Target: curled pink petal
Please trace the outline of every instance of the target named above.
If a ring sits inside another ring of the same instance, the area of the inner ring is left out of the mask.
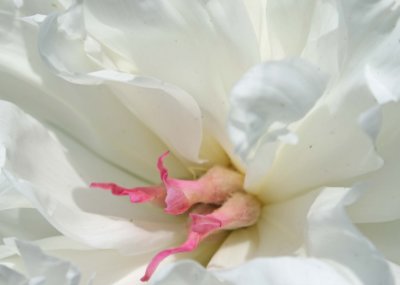
[[[151,201],[155,200],[158,201],[165,198],[165,192],[164,187],[160,186],[139,187],[128,189],[130,188],[125,188],[118,185],[114,183],[99,183],[95,182],[90,184],[90,187],[94,188],[98,188],[106,190],[111,190],[113,195],[122,196],[129,196],[131,203],[142,203]]]

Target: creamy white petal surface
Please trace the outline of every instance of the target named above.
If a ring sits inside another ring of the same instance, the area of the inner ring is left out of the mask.
[[[145,262],[152,256],[148,254],[128,257],[129,256],[122,256],[115,251],[109,250],[94,250],[82,247],[70,246],[69,242],[65,237],[60,246],[55,245],[58,241],[49,239],[36,242],[46,251],[45,255],[36,244],[16,241],[17,247],[14,249],[22,255],[22,261],[20,258],[11,256],[1,261],[0,269],[5,265],[12,264],[14,270],[25,274],[33,279],[46,279],[47,284],[71,284],[59,281],[54,283],[54,278],[67,279],[65,274],[61,270],[57,270],[56,266],[60,269],[70,266],[74,271],[75,275],[79,273],[81,281],[75,280],[73,284],[97,284],[101,285],[114,284],[122,285],[129,284],[142,284],[135,277],[142,273]],[[65,261],[69,260],[73,265]],[[5,276],[11,276],[8,272]],[[53,278],[52,282],[47,278]],[[50,277],[50,273],[54,272]],[[71,275],[69,272],[67,277]]]
[[[0,50],[0,81],[3,89],[0,98],[14,102],[26,111],[50,125],[64,132],[105,159],[123,168],[127,171],[152,182],[158,181],[158,174],[154,168],[154,162],[157,158],[167,147],[158,137],[149,131],[147,127],[124,106],[110,91],[103,87],[94,87],[78,86],[68,83],[52,74],[41,60],[36,48],[38,31],[38,26],[19,20],[19,12],[13,7],[1,6],[0,19],[8,24],[0,26]],[[187,174],[180,164],[175,160],[172,167],[181,175]],[[37,10],[30,13],[37,13],[42,10]],[[116,125],[113,120],[118,121]],[[175,158],[171,158],[172,163]]]
[[[204,142],[202,155],[211,162],[226,163],[226,158],[214,150],[219,147],[213,140],[217,139],[229,152],[229,143],[224,133],[224,128],[228,104],[226,95],[233,84],[248,67],[257,62],[258,58],[257,46],[250,24],[240,2],[211,1],[206,4],[197,0],[189,5],[184,1],[155,1],[151,5],[122,1],[110,3],[106,1],[84,1],[82,10],[79,3],[65,13],[48,18],[42,28],[41,52],[46,61],[62,76],[71,81],[94,85],[99,79],[126,84],[113,84],[120,99],[172,148],[186,159],[197,161],[202,135],[200,126],[204,123],[203,136]],[[82,42],[95,42],[102,57],[108,57],[110,61],[95,61],[102,66],[95,68],[90,52]],[[68,57],[61,49],[68,47],[83,59],[78,61],[73,57]],[[171,111],[162,116],[154,116],[166,109]],[[227,26],[231,18],[236,27]],[[118,74],[108,70],[119,68]],[[211,98],[216,104],[207,104]],[[197,103],[202,111],[200,116]],[[162,52],[157,48],[163,46]],[[208,16],[214,20],[208,21]]]
[[[0,265],[0,278],[1,284],[12,284],[21,285],[25,284],[34,285],[55,284],[70,285],[76,285],[80,284],[80,273],[78,269],[70,263],[47,255],[42,252],[39,247],[33,245],[26,242],[16,241],[16,245],[23,261],[27,276],[23,275],[17,271],[8,268],[3,265]]]
[[[262,284],[284,285],[288,284],[299,285],[314,285],[325,284],[340,285],[357,284],[352,283],[325,263],[315,259],[282,257],[283,258],[257,259],[249,262],[240,267],[222,271],[207,271],[194,262],[180,262],[175,265],[167,267],[161,272],[155,275],[153,281],[149,284],[181,285],[190,283],[197,285],[228,285],[251,284],[261,285]]]
[[[304,117],[322,95],[325,89],[326,79],[322,73],[315,67],[303,61],[297,59],[284,61],[268,62],[255,66],[240,79],[233,89],[230,95],[231,107],[228,125],[231,139],[235,146],[235,150],[248,165],[246,181],[247,187],[259,183],[260,177],[264,177],[270,165],[273,161],[275,154],[280,142],[292,144],[297,143],[297,137],[287,128],[290,124]]]
[[[88,191],[87,186],[70,163],[62,145],[38,122],[9,103],[1,102],[0,107],[1,112],[0,123],[1,127],[0,142],[5,151],[1,169],[2,173],[13,187],[28,198],[33,205],[61,232],[93,246],[108,248],[112,247],[121,248],[133,252],[153,250],[158,247],[169,243],[180,226],[179,222],[167,223],[164,216],[151,208],[139,208],[130,207],[129,212],[125,212],[125,217],[117,217],[111,213],[95,213],[101,202],[101,195],[82,194]],[[105,203],[110,206],[112,198],[107,195]],[[85,212],[81,208],[85,209],[85,204],[92,207]],[[129,179],[131,183],[136,184],[141,182]],[[137,242],[141,244],[140,248],[134,247]],[[93,157],[89,165],[97,161]],[[117,207],[110,207],[111,210],[122,209]],[[162,221],[157,222],[157,216],[161,217]],[[135,219],[135,211],[139,217]],[[146,216],[152,220],[146,221]],[[85,155],[82,151],[79,155]],[[79,167],[85,167],[81,163]],[[129,218],[136,220],[131,222]],[[108,210],[103,206],[103,210]]]
[[[132,205],[129,200],[86,187],[91,181],[114,181],[128,187],[160,183],[155,165],[157,157],[169,148],[172,155],[168,163],[174,177],[183,178],[198,175],[213,165],[230,165],[245,175],[245,190],[264,203],[256,225],[207,238],[197,251],[182,257],[195,260],[172,263],[180,257],[169,257],[150,280],[150,284],[286,284],[393,285],[400,283],[398,239],[399,235],[398,127],[400,88],[399,2],[388,0],[329,0],[325,1],[257,0],[145,0],[141,1],[119,0],[3,0],[0,5],[0,98],[14,103],[0,102],[0,236],[4,243],[0,250],[0,272],[0,282],[27,284],[45,284],[41,274],[56,284],[78,285],[78,270],[66,262],[56,262],[51,255],[76,265],[86,285],[95,273],[94,285],[117,285],[140,284],[139,279],[155,252],[183,242],[187,231],[187,217],[171,217],[152,205]],[[14,238],[28,240],[41,247],[43,252],[29,244],[14,243]],[[22,258],[29,262],[24,270]]]

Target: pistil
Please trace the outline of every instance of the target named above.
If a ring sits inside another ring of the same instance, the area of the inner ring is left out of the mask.
[[[190,252],[196,249],[201,241],[217,231],[230,230],[251,226],[257,222],[261,209],[261,204],[257,199],[243,190],[243,176],[234,170],[218,166],[213,167],[204,175],[196,180],[182,180],[169,177],[168,171],[163,162],[170,152],[165,152],[158,160],[157,165],[160,175],[162,185],[131,188],[125,188],[114,183],[92,183],[91,187],[100,188],[106,190],[111,190],[112,194],[120,196],[129,196],[131,203],[137,203],[152,202],[162,206],[167,214],[178,215],[190,211],[190,225],[186,241],[180,246],[161,251],[151,260],[141,281],[148,281],[160,263],[170,255],[185,252]]]

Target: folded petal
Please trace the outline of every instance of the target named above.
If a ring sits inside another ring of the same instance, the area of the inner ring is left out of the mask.
[[[398,242],[400,237],[400,220],[394,220],[396,221],[385,222],[371,223],[367,223],[357,224],[358,229],[383,253],[386,258],[399,266],[400,262],[400,250],[398,246]]]
[[[198,0],[189,5],[184,1],[154,1],[150,5],[122,0],[111,4],[106,1],[85,1],[82,10],[79,4],[62,14],[50,16],[42,26],[40,46],[42,55],[58,74],[71,81],[89,84],[94,84],[104,80],[113,82],[112,86],[120,99],[173,149],[189,160],[198,161],[200,143],[203,138],[202,157],[221,164],[227,164],[227,159],[214,151],[221,143],[229,151],[230,146],[224,131],[227,108],[227,95],[229,90],[244,71],[258,60],[257,46],[250,22],[240,1],[223,1],[217,0],[204,3]],[[96,46],[96,56],[88,50],[88,45],[78,43],[89,42]],[[163,115],[155,116],[165,109],[170,110]],[[217,144],[211,137],[219,139]],[[203,123],[205,131],[200,131]],[[82,11],[85,19],[83,23]],[[67,48],[69,53],[63,52]]]
[[[395,284],[388,263],[380,252],[356,228],[348,217],[345,211],[345,207],[354,202],[359,194],[357,187],[350,190],[343,188],[327,188],[320,195],[312,206],[308,214],[307,250],[307,254],[314,257],[331,260],[349,269],[364,285],[385,284]]]
[[[355,222],[364,222],[368,223],[381,222],[395,220],[400,218],[400,210],[398,206],[400,201],[400,194],[399,190],[400,180],[398,173],[400,160],[399,154],[400,134],[397,122],[399,119],[400,103],[391,103],[385,105],[382,109],[383,114],[382,123],[382,129],[378,137],[376,145],[377,151],[382,157],[384,161],[383,167],[378,171],[362,179],[362,183],[359,187],[363,194],[357,202],[350,206],[349,211],[352,218]]]
[[[0,106],[1,113],[0,144],[6,151],[6,160],[0,171],[12,182],[14,188],[30,200],[30,201],[53,226],[65,235],[90,245],[103,248],[124,248],[126,253],[136,253],[150,251],[160,247],[167,246],[174,240],[173,232],[177,232],[181,225],[178,220],[167,222],[162,214],[151,208],[143,208],[127,211],[132,208],[117,206],[108,194],[105,200],[86,189],[87,185],[79,175],[87,175],[102,168],[112,170],[112,168],[93,155],[82,150],[79,154],[81,161],[85,161],[87,165],[79,162],[78,173],[74,168],[65,153],[62,145],[39,123],[31,117],[23,113],[11,104],[2,102]],[[114,173],[132,183],[138,183],[138,180],[129,179],[129,175],[124,175],[114,167]],[[140,248],[136,248],[136,244],[141,244]],[[93,171],[93,165],[97,165]],[[157,220],[157,216],[162,220]]]
[[[46,220],[36,209],[28,208],[14,208],[16,209],[11,209],[0,211],[0,221],[1,225],[0,234],[0,239],[3,240],[7,238],[16,238],[28,241],[29,240],[35,240],[55,236],[60,234],[54,227],[49,224]],[[16,193],[15,189],[12,190]],[[16,205],[17,207],[20,205]]]
[[[285,129],[289,124],[302,118],[314,105],[320,96],[323,94],[326,82],[324,76],[319,72],[317,68],[301,60],[288,60],[284,61],[270,62],[257,65],[247,72],[235,86],[230,94],[231,106],[229,125],[232,140],[238,153],[243,159],[247,159],[256,146],[264,136],[268,136],[270,132],[273,140],[277,136],[286,134]],[[282,124],[278,126],[274,128],[274,124]],[[274,135],[275,132],[280,135]],[[283,132],[279,132],[282,128]]]
[[[400,94],[397,80],[399,72],[394,54],[398,53],[398,31],[399,27],[398,18],[399,9],[394,6],[392,1],[374,1],[370,3],[359,1],[331,1],[339,12],[338,26],[335,31],[336,43],[330,46],[336,47],[338,66],[337,71],[331,70],[333,76],[328,89],[322,100],[324,104],[323,109],[318,108],[297,126],[297,134],[299,138],[299,144],[295,146],[285,145],[279,150],[280,158],[268,174],[268,195],[273,200],[300,188],[308,189],[326,185],[345,185],[350,186],[356,177],[378,169],[382,166],[382,162],[377,155],[374,136],[379,132],[380,105],[392,101],[397,101]],[[288,161],[296,156],[296,164]],[[319,60],[312,61],[319,65]],[[275,195],[275,191],[281,192]],[[371,128],[375,129],[372,133]]]
[[[129,63],[132,72],[155,77],[180,87],[194,97],[206,115],[220,123],[224,123],[227,99],[227,93],[234,83],[246,69],[258,61],[258,48],[251,24],[241,1],[214,0],[205,2],[201,1],[193,1],[189,3],[181,0],[169,1],[158,0],[151,3],[141,3],[123,0],[119,0],[112,3],[105,1],[85,1],[85,23],[87,31],[102,43],[118,54]],[[211,100],[215,104],[208,104]]]
[[[24,262],[25,267],[28,274],[31,278],[40,278],[46,281],[44,282],[50,284],[55,284],[78,285],[80,280],[80,275],[79,271],[76,267],[69,263],[46,255],[37,247],[28,243],[20,241],[16,242],[19,251]]]
[[[25,276],[14,270],[7,267],[3,265],[0,265],[0,280],[1,284],[8,285],[23,285],[27,284],[28,281]]]
[[[196,102],[184,91],[179,88],[153,77],[137,76],[126,73],[117,72],[114,64],[105,51],[104,47],[86,32],[83,19],[83,9],[81,1],[77,3],[63,13],[48,16],[40,28],[39,48],[41,55],[48,64],[57,74],[70,81],[83,84],[99,84],[105,81],[111,82],[111,89],[117,99],[119,98],[126,107],[151,129],[173,150],[188,160],[198,161],[199,150],[202,137],[200,111]]]
[[[285,57],[299,56],[301,53],[306,43],[313,17],[313,14],[317,1],[313,0],[301,1],[283,0],[285,1],[275,0],[273,1],[267,1],[266,13],[269,49],[270,58],[277,59]],[[285,19],[283,24],[282,19]]]
[[[257,259],[246,263],[239,267],[226,270],[217,270],[207,271],[196,263],[188,261],[183,261],[171,266],[167,267],[154,276],[154,280],[149,284],[172,284],[181,285],[190,283],[196,285],[218,285],[253,284],[257,285],[266,284],[281,284],[302,285],[306,284],[313,285],[321,284],[344,285],[354,284],[343,276],[332,267],[322,261],[315,259],[282,257],[282,258]]]
[[[90,87],[71,84],[53,75],[42,61],[36,47],[37,43],[38,27],[24,21],[17,17],[20,10],[12,9],[6,9],[1,7],[0,20],[9,24],[0,26],[0,83],[2,87],[0,98],[13,102],[34,116],[72,137],[108,161],[126,170],[154,183],[158,180],[158,175],[153,165],[159,154],[169,148],[134,115],[106,88],[94,86]],[[176,159],[171,157],[171,167],[182,175],[188,175],[188,173]]]
[[[302,60],[286,60],[282,61],[264,63],[256,66],[243,76],[233,89],[231,95],[231,110],[228,125],[231,139],[237,152],[248,165],[246,181],[247,189],[256,192],[255,188],[265,176],[275,157],[277,149],[281,142],[292,144],[297,142],[297,138],[289,129],[289,125],[301,119],[307,114],[324,92],[326,79],[322,73],[315,67]]]

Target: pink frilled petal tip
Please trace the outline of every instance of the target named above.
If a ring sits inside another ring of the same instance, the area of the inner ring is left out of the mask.
[[[111,190],[113,195],[122,196],[129,196],[131,203],[143,203],[155,200],[157,201],[165,198],[165,189],[161,186],[156,186],[142,187],[130,188],[132,189],[122,187],[114,183],[99,183],[95,182],[90,184],[90,187],[94,188],[98,188],[106,190]]]
[[[158,160],[157,165],[160,175],[162,181],[166,190],[166,197],[165,201],[166,205],[165,211],[170,214],[175,215],[181,214],[187,211],[191,206],[190,202],[182,190],[185,189],[185,181],[181,180],[173,179],[169,178],[168,170],[164,164],[164,159],[169,155],[169,151],[166,151]]]

